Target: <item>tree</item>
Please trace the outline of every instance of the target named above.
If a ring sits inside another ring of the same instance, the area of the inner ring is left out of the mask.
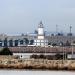
[[[59,53],[56,53],[55,58],[57,61],[59,59],[63,59],[63,55]]]
[[[4,48],[0,51],[0,55],[13,55],[13,53],[8,49],[10,48],[6,47]]]
[[[46,56],[42,54],[38,56],[40,57],[38,58],[44,59],[45,57]]]
[[[34,54],[29,57],[32,58],[37,59],[38,57],[39,56]]]

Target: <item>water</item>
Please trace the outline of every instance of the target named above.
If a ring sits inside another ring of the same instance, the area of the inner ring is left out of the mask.
[[[73,71],[32,71],[26,70],[28,71],[24,70],[0,70],[0,75],[75,75],[75,72]]]

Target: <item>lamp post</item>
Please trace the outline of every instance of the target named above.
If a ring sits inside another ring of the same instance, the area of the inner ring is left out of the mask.
[[[70,24],[70,45],[72,41],[71,38],[72,40],[72,31],[71,33],[72,29],[72,26]],[[73,45],[71,45],[72,50],[72,54],[71,52],[72,55],[72,59],[73,57]]]

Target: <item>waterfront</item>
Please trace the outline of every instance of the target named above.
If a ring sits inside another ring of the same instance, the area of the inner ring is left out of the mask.
[[[18,58],[15,56],[0,56],[0,69],[6,69],[4,68],[9,69],[28,69],[33,70],[31,69],[39,70],[37,69],[42,70],[75,70],[75,60],[55,60],[41,59],[28,59],[22,58],[24,59]]]
[[[73,71],[37,71],[25,70],[0,70],[0,75],[17,75],[15,74],[20,75],[75,75],[75,72]]]

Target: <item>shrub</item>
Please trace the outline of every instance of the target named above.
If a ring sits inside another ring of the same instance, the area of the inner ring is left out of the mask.
[[[9,49],[7,46],[6,48],[4,48],[0,51],[0,55],[13,55],[13,54]]]

